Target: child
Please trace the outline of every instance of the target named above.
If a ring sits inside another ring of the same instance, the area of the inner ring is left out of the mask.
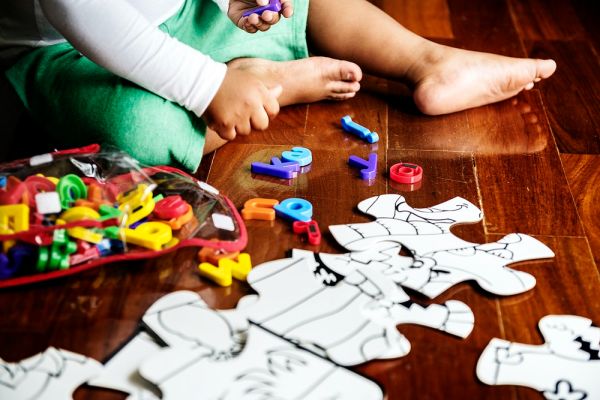
[[[353,97],[360,87],[361,67],[371,74],[410,82],[414,88],[414,101],[421,111],[432,115],[448,113],[506,99],[552,75],[557,65],[551,60],[518,59],[456,49],[436,44],[413,34],[365,0],[282,0],[282,13],[284,19],[272,12],[242,18],[242,13],[268,0],[79,0],[5,0],[0,7],[0,54],[5,60],[11,55],[17,60],[7,72],[7,76],[28,109],[46,128],[55,146],[70,147],[94,142],[117,146],[147,164],[174,164],[195,172],[203,155],[239,135],[249,134],[252,129],[264,130],[282,106],[325,99],[343,100]],[[309,46],[313,53],[334,57],[308,57]],[[356,29],[366,22],[372,29]]]

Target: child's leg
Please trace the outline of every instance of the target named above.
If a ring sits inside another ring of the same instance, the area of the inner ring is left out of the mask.
[[[497,55],[462,50],[440,45],[424,39],[406,29],[381,10],[364,0],[309,0],[308,36],[309,44],[316,53],[355,62],[368,72],[389,78],[407,80],[414,88],[414,98],[418,107],[427,114],[444,114],[502,100],[513,96],[524,89],[531,89],[534,83],[553,74],[556,68],[555,61],[511,58]]]
[[[202,155],[205,126],[202,120],[183,108],[110,73],[81,55],[69,45],[65,43],[38,49],[27,55],[8,71],[7,75],[27,107],[49,136],[52,147],[63,148],[76,147],[93,143],[115,147],[125,151],[145,164],[156,165],[172,164],[193,171],[198,167]]]

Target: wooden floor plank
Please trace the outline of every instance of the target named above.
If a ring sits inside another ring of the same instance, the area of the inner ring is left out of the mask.
[[[411,353],[402,359],[377,363],[370,363],[358,369],[382,384],[388,389],[389,399],[404,398],[465,398],[508,399],[513,398],[514,391],[509,387],[494,389],[473,381],[474,369],[478,358],[490,336],[502,335],[502,328],[495,297],[486,295],[474,285],[465,283],[454,287],[434,300],[425,303],[441,303],[450,299],[462,301],[471,307],[475,315],[476,326],[473,332],[465,341],[416,326],[399,326],[400,331],[413,343]],[[407,200],[408,204],[414,207],[432,207],[459,195],[477,205],[478,199],[476,179],[473,168],[473,156],[469,153],[439,151],[397,150],[389,150],[387,170],[393,164],[402,161],[413,162],[422,166],[425,170],[422,184],[414,190],[405,185],[390,184],[389,192],[402,194]],[[485,242],[482,223],[458,226],[452,230],[454,234],[468,241],[481,243]],[[432,386],[430,376],[433,371],[444,371],[440,374],[435,373],[437,383]],[[421,295],[414,298],[423,301]]]
[[[580,314],[600,323],[599,285],[600,227],[598,215],[600,105],[599,96],[600,25],[597,18],[600,2],[593,0],[425,0],[370,0],[413,31],[448,45],[515,56],[554,57],[559,65],[556,75],[531,91],[497,104],[440,117],[429,117],[418,113],[405,87],[367,76],[361,83],[365,90],[348,102],[326,102],[284,108],[266,132],[254,132],[204,158],[196,176],[215,186],[239,208],[251,197],[302,197],[311,201],[324,238],[320,246],[312,246],[293,233],[289,221],[247,221],[249,253],[254,265],[287,256],[292,247],[332,253],[345,252],[328,231],[329,225],[372,220],[355,209],[360,200],[380,193],[401,193],[413,207],[428,207],[460,195],[483,209],[485,222],[452,228],[453,234],[476,243],[492,242],[514,231],[534,234],[556,252],[556,259],[518,264],[513,268],[534,274],[538,284],[530,293],[502,298],[486,294],[473,283],[459,284],[432,301],[410,292],[411,299],[427,304],[457,299],[472,307],[477,322],[471,336],[464,340],[417,326],[398,327],[413,345],[410,354],[400,359],[371,362],[354,369],[381,384],[390,400],[406,398],[433,399],[540,399],[539,392],[512,386],[488,386],[476,381],[475,364],[492,336],[527,343],[541,343],[536,322],[546,314]],[[196,249],[187,248],[154,260],[112,264],[60,280],[0,292],[0,357],[11,361],[24,358],[53,345],[105,360],[135,332],[145,310],[158,298],[176,290],[195,290],[212,307],[229,309],[253,289],[237,281],[229,288],[219,288],[197,274]],[[253,175],[250,171],[251,161],[266,161],[297,144],[311,149],[315,160],[309,171],[290,181]],[[420,185],[400,185],[388,180],[389,166],[400,161],[417,163],[424,168],[424,179]],[[379,155],[379,174],[372,184],[360,180],[346,162],[350,153],[366,158],[372,151]],[[380,142],[371,146],[342,131],[339,119],[346,115],[381,135]],[[75,395],[76,399],[123,399],[119,393],[82,388]],[[13,126],[15,118],[4,121]]]
[[[600,58],[596,57],[588,42],[582,41],[538,41],[534,42],[526,42],[529,56],[537,58],[552,58],[556,60],[558,65],[556,73],[548,80],[538,85],[542,94],[552,130],[556,139],[560,151],[564,153],[593,154],[600,154],[600,96],[598,88],[600,88]]]
[[[570,188],[575,200],[581,220],[583,224],[597,267],[600,267],[600,212],[598,212],[598,204],[600,204],[600,155],[582,155],[562,154],[561,158]]]
[[[307,105],[303,104],[283,107],[277,117],[271,121],[268,129],[262,132],[254,131],[249,135],[245,136],[241,135],[236,138],[235,142],[239,144],[256,144],[267,143],[275,145],[293,145],[298,144],[298,138],[304,135],[306,127],[306,121],[308,109]]]
[[[393,0],[381,0],[373,2],[408,29],[422,36],[430,38],[447,39],[452,39],[453,35],[449,9],[446,0],[405,0],[401,1]]]
[[[448,0],[454,36],[459,46],[472,50],[492,52],[508,56],[521,57],[525,55],[521,40],[514,26],[508,5],[505,0],[489,0],[484,2],[468,0]]]
[[[369,152],[377,152],[383,156],[387,145],[387,104],[384,99],[367,91],[357,93],[355,98],[341,102],[323,102],[311,104],[308,111],[305,135],[299,138],[301,145],[313,149],[325,149],[333,151],[341,151],[361,153],[356,155],[363,155]],[[351,116],[352,120],[373,132],[378,133],[380,140],[373,144],[369,144],[350,133],[345,133],[341,127],[341,118],[347,115]]]
[[[218,150],[206,182],[218,188],[234,202],[237,207],[241,207],[246,200],[258,197],[284,199],[295,195],[298,179],[287,180],[251,173],[251,162],[258,162],[269,163],[272,157],[280,157],[283,151],[289,150],[289,146],[279,145],[241,144],[234,142]]]
[[[582,40],[586,38],[586,32],[577,15],[576,11],[571,3],[563,0],[508,0],[510,7],[511,13],[520,37],[525,40]]]
[[[518,232],[530,234],[572,236],[582,236],[583,232],[572,197],[571,197],[557,151],[544,116],[540,98],[537,92],[521,94],[518,98],[522,108],[526,102],[531,110],[520,118],[516,118],[501,108],[492,106],[469,111],[469,126],[476,132],[484,128],[491,135],[503,136],[506,143],[510,143],[513,138],[518,141],[522,137],[527,137],[531,131],[535,139],[535,145],[525,152],[503,152],[500,145],[497,154],[476,154],[477,175],[485,214],[485,227],[487,233],[505,233]]]
[[[600,2],[593,0],[571,0],[570,2],[575,10],[583,27],[585,28],[588,38],[592,46],[595,50],[595,54],[600,57],[600,24],[598,24],[598,15],[600,15]]]
[[[529,344],[539,344],[543,342],[537,327],[539,319],[547,315],[555,315],[570,314],[591,318],[597,326],[600,322],[600,304],[597,300],[600,289],[600,279],[586,240],[581,238],[536,237],[556,252],[556,258],[550,262],[541,262],[516,264],[515,269],[524,271],[534,275],[537,281],[535,288],[528,292],[520,295],[508,297],[500,300],[501,309],[506,332],[505,340]],[[518,387],[518,399],[540,399],[540,394],[530,389]],[[500,236],[494,235],[488,235],[489,240],[497,240]]]

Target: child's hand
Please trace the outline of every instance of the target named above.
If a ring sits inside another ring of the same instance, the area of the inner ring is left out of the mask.
[[[292,0],[281,0],[281,12],[265,11],[260,15],[256,14],[252,14],[246,17],[242,16],[245,12],[255,8],[269,4],[269,0],[230,0],[228,15],[231,20],[240,28],[250,33],[254,33],[258,31],[266,31],[280,20],[280,14],[287,18],[291,17],[293,13],[293,9]]]
[[[279,111],[279,104],[277,99],[281,93],[282,89],[281,85],[269,88],[251,73],[243,70],[235,69],[228,69],[226,76],[217,93],[208,107],[204,116],[209,127],[217,132],[222,139],[232,140],[238,135],[249,135],[252,129],[263,130],[268,128],[269,120],[277,115]]]

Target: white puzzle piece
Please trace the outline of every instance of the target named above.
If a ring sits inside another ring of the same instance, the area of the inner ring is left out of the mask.
[[[259,293],[258,301],[247,309],[249,320],[277,335],[344,366],[356,365],[370,360],[400,357],[406,355],[411,347],[406,338],[397,331],[396,325],[412,323],[435,328],[464,338],[472,331],[474,319],[471,309],[462,302],[450,300],[443,305],[421,306],[411,301],[405,292],[379,270],[372,268],[359,268],[336,271],[317,261],[313,252],[294,251],[295,258],[283,259],[264,263],[255,267],[246,279],[251,287]]]
[[[159,299],[145,314],[143,321],[150,330],[172,347],[165,348],[142,364],[139,370],[142,376],[159,387],[164,399],[202,398],[207,399],[316,399],[366,399],[381,400],[383,396],[380,388],[372,382],[294,345],[257,326],[248,324],[245,314],[253,305],[257,299],[255,295],[247,296],[241,300],[237,310],[216,311],[209,308],[195,292],[176,292]]]
[[[545,340],[543,345],[532,345],[510,342],[496,338],[492,339],[481,355],[477,365],[477,376],[483,382],[490,385],[516,385],[529,387],[539,391],[549,400],[566,399],[570,400],[589,399],[600,399],[600,328],[593,325],[591,319],[570,315],[550,315],[540,319],[539,328]]]
[[[43,352],[16,363],[8,363],[0,360],[0,399],[22,400],[31,399],[44,400],[71,399],[74,391],[81,385],[100,373],[102,366],[99,362],[90,358],[64,350],[50,347]]]
[[[92,386],[105,388],[119,391],[130,394],[126,400],[158,400],[160,397],[160,393],[156,387],[141,377],[137,371],[143,360],[157,353],[162,347],[149,335],[142,331],[135,336],[106,363],[100,375],[89,381],[88,384]]]
[[[244,313],[239,310],[216,310],[210,309],[197,293],[189,291],[178,291],[162,297],[147,310],[142,319],[147,328],[170,347],[203,347],[209,350],[214,358],[231,358],[242,350],[249,323]]]
[[[395,194],[388,194],[367,199],[358,204],[358,209],[378,219],[368,223],[330,226],[330,231],[338,242],[353,253],[345,256],[357,262],[366,262],[374,265],[383,263],[389,266],[387,273],[392,275],[395,282],[432,298],[437,296],[456,284],[464,281],[475,280],[482,289],[497,295],[512,295],[525,292],[535,286],[535,278],[527,273],[511,269],[506,266],[517,262],[554,257],[554,252],[536,239],[524,234],[511,234],[494,243],[478,244],[465,241],[450,233],[450,228],[455,224],[480,221],[481,211],[468,201],[458,197],[432,208],[414,209],[407,205],[403,196]],[[394,254],[394,244],[406,246],[413,256],[413,262],[408,266],[409,258]],[[338,255],[332,262],[345,262]]]

